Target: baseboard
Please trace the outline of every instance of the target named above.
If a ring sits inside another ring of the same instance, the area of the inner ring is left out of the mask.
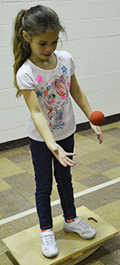
[[[0,144],[0,153],[2,150],[2,152],[7,150],[14,149],[20,147],[25,146],[29,144],[29,137],[25,137],[25,138],[14,140],[3,143]]]
[[[26,137],[25,138],[14,140],[3,143],[0,144],[0,152],[2,152],[8,150],[13,149],[24,146],[29,144],[29,139],[30,138]],[[116,122],[120,121],[120,114],[114,114],[116,115],[112,115],[105,118],[105,122],[104,125],[105,125]],[[80,131],[86,130],[90,128],[89,122],[85,122],[85,123],[78,124],[76,130],[77,132]]]

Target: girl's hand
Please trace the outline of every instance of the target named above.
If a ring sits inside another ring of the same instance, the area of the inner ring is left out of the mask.
[[[69,156],[74,156],[77,154],[73,153],[68,153],[65,151],[64,150],[60,145],[56,144],[51,148],[50,149],[51,151],[61,164],[65,167],[69,166],[72,167],[77,164],[75,163],[77,162],[75,162],[71,159],[67,157]]]
[[[97,126],[93,125],[90,121],[90,125],[93,130],[96,134],[100,144],[101,144],[103,140],[103,136],[99,126]]]

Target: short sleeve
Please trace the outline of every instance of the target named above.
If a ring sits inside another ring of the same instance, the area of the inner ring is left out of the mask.
[[[30,90],[35,89],[34,82],[32,76],[30,72],[25,71],[24,67],[21,67],[18,71],[16,76],[17,82],[17,84],[20,90],[28,90],[26,89]]]
[[[70,60],[71,64],[70,62],[71,68],[70,69],[71,73],[71,77],[75,72],[75,66],[76,68],[74,60],[71,54],[69,53],[68,52]]]
[[[72,76],[75,72],[75,63],[72,55],[67,51],[63,51],[63,56],[68,64],[70,71],[70,75]]]

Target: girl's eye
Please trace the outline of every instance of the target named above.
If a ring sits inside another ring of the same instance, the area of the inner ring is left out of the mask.
[[[52,94],[52,99],[55,99],[56,97],[56,95],[54,94]]]
[[[44,43],[38,43],[39,45],[44,46],[47,44],[43,42]],[[58,42],[58,40],[57,40],[53,42],[52,45],[59,43]]]
[[[52,43],[53,44],[57,44],[58,42],[58,40]]]
[[[46,44],[44,43],[40,43],[38,44],[44,46]]]

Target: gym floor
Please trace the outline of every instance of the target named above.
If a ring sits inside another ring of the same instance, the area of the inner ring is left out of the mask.
[[[77,132],[75,135],[75,151],[77,155],[74,159],[77,163],[75,167],[72,169],[74,193],[75,195],[75,203],[76,207],[85,206],[107,221],[107,222],[113,226],[119,231],[119,234],[108,240],[95,252],[91,256],[78,264],[84,265],[120,265],[120,122],[116,122],[108,125],[101,126],[101,131],[102,129],[104,139],[102,145],[99,144],[94,133],[91,129],[85,131]],[[0,152],[0,264],[3,265],[19,265],[18,264],[9,252],[5,245],[3,244],[2,239],[32,226],[38,224],[38,218],[35,209],[35,202],[34,195],[35,189],[34,174],[29,146],[25,146],[23,147],[17,148],[6,151]],[[59,202],[55,203],[59,198],[55,182],[53,179],[53,191],[51,196],[53,217],[60,215],[62,212]],[[32,265],[36,264],[28,264]]]

